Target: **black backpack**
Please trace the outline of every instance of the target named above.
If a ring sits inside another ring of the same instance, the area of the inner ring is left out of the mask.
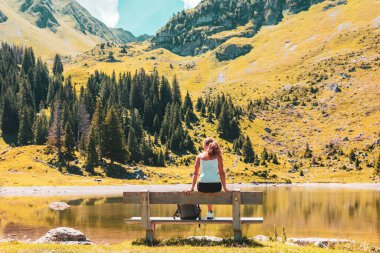
[[[177,217],[178,217],[182,220],[200,220],[201,218],[201,210],[199,205],[185,204],[181,204],[183,205],[178,204],[177,206],[177,210],[173,216],[173,220],[174,219]]]

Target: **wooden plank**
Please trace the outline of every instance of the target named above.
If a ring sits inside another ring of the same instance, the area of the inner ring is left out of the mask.
[[[205,193],[193,192],[186,194],[182,192],[149,192],[150,200],[150,204],[225,204],[232,204],[232,192]],[[244,205],[250,204],[255,205],[263,205],[263,192],[241,192],[241,204]],[[140,204],[141,200],[140,196],[143,192],[124,192],[123,195],[125,204]]]
[[[240,209],[241,201],[241,194],[240,189],[234,189],[232,193],[232,212],[234,236],[234,240],[237,241],[242,241],[241,221]]]
[[[229,217],[218,217],[212,220],[203,219],[201,220],[181,220],[177,218],[173,220],[173,217],[151,217],[150,219],[152,224],[231,224],[233,223],[233,219]],[[259,224],[263,223],[263,218],[261,217],[241,217],[241,224]],[[125,219],[126,224],[140,224],[141,222],[141,217],[133,217],[130,219]]]

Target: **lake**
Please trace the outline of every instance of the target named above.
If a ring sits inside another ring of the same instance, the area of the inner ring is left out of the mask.
[[[276,225],[280,234],[284,225],[288,237],[325,237],[351,239],[368,242],[380,246],[380,193],[379,188],[370,189],[317,187],[303,187],[287,186],[279,187],[268,186],[255,188],[255,190],[264,190],[264,206],[242,206],[242,216],[264,216],[264,223],[260,225],[243,225],[243,234],[251,236],[268,233]],[[127,225],[122,221],[133,216],[140,216],[139,205],[123,205],[121,195],[113,196],[75,197],[0,197],[0,239],[12,238],[26,240],[34,240],[42,236],[50,229],[62,226],[72,227],[81,231],[89,238],[96,243],[115,243],[138,238],[144,236],[144,232],[139,225]],[[199,228],[196,224],[192,226],[176,225],[159,225],[156,234],[159,239],[172,237],[196,235],[232,236],[232,228],[228,225],[203,225]],[[166,206],[154,205],[151,212],[153,216],[172,216],[177,206]],[[55,201],[64,201],[71,205],[69,209],[60,212],[49,210],[48,204]],[[215,206],[216,216],[225,217],[231,216],[232,212],[231,206]],[[202,205],[203,215],[206,215],[206,207]]]

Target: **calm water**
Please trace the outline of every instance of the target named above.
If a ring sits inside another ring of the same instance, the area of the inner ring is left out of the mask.
[[[265,234],[276,225],[280,228],[284,226],[289,237],[323,237],[346,238],[369,242],[380,247],[380,191],[376,190],[322,189],[302,187],[267,187],[260,189],[265,192],[263,206],[242,206],[242,216],[264,216],[264,223],[260,225],[243,225],[243,233],[249,236]],[[139,225],[128,225],[124,223],[123,219],[139,215],[139,205],[123,205],[121,196],[113,197],[78,198],[56,197],[28,197],[0,198],[0,238],[8,238],[9,236],[20,239],[37,239],[50,229],[60,226],[72,227],[82,231],[92,240],[97,243],[115,243],[144,236],[144,232]],[[232,235],[231,226],[227,225],[204,225],[200,226],[166,225],[157,227],[157,238],[164,238],[180,236],[201,235],[228,236]],[[156,206],[152,207],[152,216],[172,216],[175,211],[176,206]],[[72,206],[68,209],[60,212],[50,211],[47,206],[54,201],[66,201]],[[216,206],[216,216],[231,216],[231,210],[230,206]]]

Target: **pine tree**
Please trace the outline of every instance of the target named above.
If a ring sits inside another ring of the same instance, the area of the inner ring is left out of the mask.
[[[203,104],[201,110],[201,116],[204,117],[206,116],[206,104]]]
[[[189,108],[188,108],[185,114],[185,123],[187,127],[190,127],[191,125],[191,113]]]
[[[21,109],[19,118],[20,120],[20,124],[18,134],[18,141],[19,145],[26,145],[30,144],[33,140],[33,136],[32,125],[30,124],[33,124],[31,114],[31,109],[27,107],[25,107]]]
[[[356,160],[356,155],[354,150],[351,150],[349,154],[349,158],[351,162],[355,162]]]
[[[157,133],[160,131],[160,121],[158,115],[156,114],[154,118],[153,125],[153,130],[156,134]]]
[[[45,113],[42,110],[37,116],[35,123],[33,127],[34,133],[34,143],[37,145],[41,145],[45,144],[47,140],[48,128],[48,121]]]
[[[306,147],[303,157],[306,158],[312,158],[313,156],[312,150],[310,148],[308,143],[307,142]]]
[[[151,102],[149,99],[147,99],[145,100],[144,109],[144,126],[148,128],[148,129],[152,129],[153,125],[154,117],[154,113]]]
[[[24,50],[22,62],[22,69],[25,74],[28,74],[31,69],[34,69],[35,65],[35,59],[33,51],[33,49],[29,47],[25,48]]]
[[[219,119],[219,122],[217,126],[217,130],[221,136],[226,136],[229,134],[230,120],[231,120],[228,113],[228,109],[226,104],[225,104],[222,109]]]
[[[269,155],[265,147],[264,148],[262,154],[261,158],[262,156],[262,161],[264,162],[268,160],[269,156]]]
[[[58,75],[61,76],[63,72],[63,66],[60,55],[56,54],[55,57],[53,67],[53,71],[54,75]]]
[[[165,158],[163,153],[162,150],[160,150],[158,155],[157,164],[159,166],[163,166],[161,167],[165,166]]]
[[[196,107],[196,111],[200,112],[202,110],[203,104],[203,100],[200,96],[197,100]]]
[[[162,144],[165,144],[167,142],[169,134],[169,131],[171,123],[171,108],[170,104],[168,104],[164,118],[164,119],[161,125],[160,134],[160,140]]]
[[[167,105],[172,103],[172,92],[169,84],[166,78],[162,77],[160,91],[160,98],[162,106],[162,109],[166,110]],[[166,112],[162,112],[163,114]]]
[[[83,140],[84,146],[81,145],[80,149],[83,153],[85,150],[85,148],[87,144],[87,138],[89,133],[90,127],[90,117],[86,109],[86,107],[84,103],[83,102],[79,102],[77,113],[78,128],[77,139],[78,137],[80,141],[83,137]]]
[[[61,117],[62,117],[62,108],[61,104],[59,100],[55,101],[54,106],[51,117],[52,121],[48,136],[48,139],[49,145],[56,147],[58,149],[59,169],[61,172],[61,168],[63,159],[62,153],[63,137],[63,129],[62,125],[63,125]]]
[[[276,154],[274,154],[273,157],[272,163],[277,165],[280,164],[278,161]]]
[[[212,123],[213,121],[213,115],[211,110],[209,110],[207,120],[207,122]]]
[[[74,156],[75,140],[71,125],[68,123],[67,122],[65,129],[65,136],[64,140],[65,154],[66,159],[71,160]]]
[[[109,53],[108,60],[110,62],[115,62],[114,54],[111,50]]]
[[[190,117],[193,117],[194,114],[193,109],[193,105],[189,92],[187,92],[184,100],[183,107],[182,111],[185,113],[187,113],[188,110],[189,112]]]
[[[244,141],[243,147],[242,150],[242,154],[244,158],[244,162],[247,163],[253,163],[254,161],[255,155],[250,138],[247,136]]]
[[[105,152],[104,139],[105,141],[104,132],[104,118],[102,106],[100,101],[99,100],[96,102],[96,106],[95,111],[92,118],[91,125],[91,131],[93,131],[93,136],[97,151],[98,156],[101,158]]]
[[[96,167],[99,163],[99,157],[96,146],[96,132],[94,128],[92,128],[90,132],[90,133],[87,145],[86,162],[86,169],[89,173],[93,174],[94,172],[94,167]]]
[[[132,85],[130,93],[130,101],[129,99],[130,106],[132,109],[136,109],[141,110],[143,106],[143,99],[142,95],[141,88],[140,84],[136,81],[132,82]]]
[[[128,148],[130,155],[130,160],[133,161],[138,161],[140,157],[139,148],[139,143],[138,143],[135,131],[133,128],[131,128],[129,129],[128,140]]]
[[[375,172],[374,170],[375,175],[379,175],[380,177],[380,154],[379,154],[376,162],[375,163]]]
[[[34,76],[34,82],[35,84],[33,88],[33,92],[35,100],[35,104],[38,105],[45,102],[47,98],[47,94],[49,85],[50,83],[49,72],[47,66],[42,62],[41,58],[39,58],[36,65]]]
[[[104,157],[110,159],[112,164],[115,160],[116,162],[125,163],[125,154],[126,156],[124,144],[123,131],[118,116],[114,107],[111,107],[106,117],[104,130],[105,134],[104,144],[105,148],[104,147],[105,152]]]
[[[178,81],[176,76],[174,76],[172,84],[173,85],[172,92],[173,92],[172,96],[172,100],[174,104],[176,104],[180,106],[182,106],[182,100],[181,93]]]
[[[1,123],[2,133],[5,134],[9,134],[9,135],[18,133],[19,125],[19,115],[17,105],[17,100],[15,91],[11,88],[7,88],[3,96],[2,95],[1,112]]]

